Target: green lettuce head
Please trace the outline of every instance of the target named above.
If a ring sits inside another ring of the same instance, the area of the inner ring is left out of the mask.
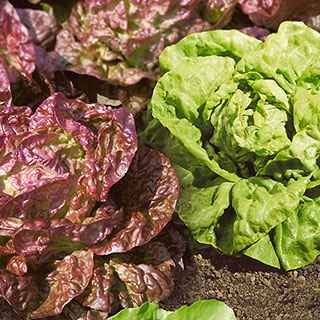
[[[199,242],[211,245],[224,254],[247,255],[269,265],[287,270],[297,268],[312,262],[320,252],[320,172],[319,168],[320,140],[320,34],[300,22],[285,22],[280,25],[278,32],[271,35],[263,42],[234,30],[216,30],[189,35],[176,44],[166,48],[160,56],[160,67],[163,74],[156,86],[148,107],[146,127],[139,135],[140,143],[152,146],[165,153],[172,161],[178,173],[180,181],[180,197],[176,211],[181,219]]]

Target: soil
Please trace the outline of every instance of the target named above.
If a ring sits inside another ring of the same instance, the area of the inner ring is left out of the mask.
[[[160,303],[161,307],[170,310],[175,310],[184,305],[189,305],[196,301],[211,299],[216,299],[224,302],[234,310],[237,319],[254,320],[311,320],[320,319],[320,256],[308,266],[289,272],[280,271],[262,264],[247,257],[238,258],[220,255],[212,249],[204,249],[193,252],[187,252],[184,257],[184,269],[179,267],[174,272],[175,281],[176,285],[173,294],[167,299]],[[0,320],[14,320],[18,319],[5,301],[0,299]]]
[[[311,320],[320,319],[320,260],[319,256],[311,265],[289,272],[285,272],[268,266],[246,257],[238,258],[227,256],[222,256],[212,249],[207,249],[196,252],[188,253],[184,256],[185,268],[175,271],[175,288],[173,294],[167,299],[160,303],[162,308],[169,310],[175,310],[185,304],[189,305],[196,301],[211,299],[216,299],[224,302],[234,310],[237,319],[254,320]]]

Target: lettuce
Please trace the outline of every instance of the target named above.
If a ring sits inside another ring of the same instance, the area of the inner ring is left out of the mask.
[[[227,305],[222,302],[215,300],[208,300],[206,301],[200,301],[196,302],[189,306],[184,306],[177,310],[173,312],[166,311],[160,308],[156,305],[151,303],[145,303],[140,307],[135,309],[131,308],[121,311],[116,315],[110,318],[110,320],[121,320],[123,319],[140,320],[144,319],[149,320],[177,320],[182,319],[187,320],[191,319],[206,320],[212,320],[216,319],[223,320],[231,320],[236,319],[234,314],[232,310]]]
[[[276,33],[269,35],[264,43],[235,30],[218,30],[192,34],[164,50],[159,59],[163,74],[157,83],[145,117],[147,121],[139,134],[140,143],[157,148],[170,158],[179,176],[181,192],[176,210],[179,216],[199,242],[211,245],[224,254],[247,255],[272,266],[289,270],[311,263],[319,253],[319,213],[317,209],[319,201],[319,157],[320,153],[319,108],[319,73],[320,34],[301,22],[283,22]]]
[[[230,1],[168,0],[160,2],[154,0],[148,1],[118,0],[106,1],[88,0],[76,3],[69,18],[58,35],[55,50],[58,54],[58,61],[61,66],[77,73],[91,75],[115,85],[134,85],[144,78],[155,80],[159,77],[158,59],[159,55],[166,46],[176,42],[186,35],[191,33],[224,26],[229,22],[236,4],[235,0]]]
[[[58,66],[55,62],[53,57],[45,50],[52,50],[54,45],[57,33],[61,27],[55,17],[43,11],[30,9],[15,9],[9,1],[5,0],[0,2],[0,22],[2,27],[0,31],[0,107],[1,113],[4,106],[8,106],[17,108],[17,106],[28,106],[34,109],[46,98],[56,91],[61,92],[72,98],[80,94],[74,88],[70,80],[66,78],[65,74]],[[24,114],[23,107],[20,111]],[[12,112],[6,110],[6,114]]]
[[[145,147],[138,147],[133,115],[123,107],[115,109],[97,103],[87,104],[79,100],[66,98],[61,92],[50,95],[33,113],[29,107],[16,107],[6,104],[0,114],[0,297],[5,298],[19,316],[34,319],[56,316],[65,319],[80,319],[84,317],[105,318],[123,308],[140,306],[146,301],[156,303],[169,296],[173,289],[173,278],[170,268],[175,265],[165,245],[166,241],[152,240],[161,232],[171,219],[179,194],[178,178],[168,159],[158,151]],[[167,238],[172,240],[171,247],[180,239],[169,228]],[[180,243],[176,248],[176,254],[181,257],[184,246]]]

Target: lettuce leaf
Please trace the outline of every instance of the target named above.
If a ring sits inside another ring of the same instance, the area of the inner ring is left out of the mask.
[[[196,302],[189,306],[184,306],[177,310],[173,312],[169,312],[159,308],[157,305],[150,303],[145,303],[140,307],[135,309],[131,308],[121,311],[116,315],[110,318],[110,320],[118,320],[127,319],[138,320],[142,319],[151,320],[169,320],[182,319],[186,320],[190,319],[202,319],[215,320],[213,319],[229,320],[236,319],[234,314],[232,310],[227,305],[222,302],[215,300],[209,300],[205,301],[200,301]]]
[[[316,0],[272,0],[267,2],[260,0],[238,0],[239,3],[244,13],[249,15],[250,18],[255,25],[262,26],[275,30],[276,30],[282,21],[289,20],[293,20],[302,21],[315,30],[320,31],[319,17],[320,13],[320,3]]]

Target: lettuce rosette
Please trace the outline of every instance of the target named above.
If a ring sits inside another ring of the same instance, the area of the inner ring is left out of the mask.
[[[311,263],[320,252],[320,172],[319,167],[320,145],[320,123],[319,119],[320,97],[320,33],[299,22],[285,22],[280,25],[278,32],[271,35],[263,42],[234,30],[218,30],[192,34],[164,50],[159,59],[162,76],[157,83],[147,110],[145,126],[139,134],[140,143],[151,146],[163,152],[172,162],[178,174],[180,182],[180,197],[176,208],[176,212],[198,242],[211,245],[221,253],[239,256],[243,254],[269,265],[287,270],[294,269]]]
[[[104,319],[123,308],[140,306],[146,301],[156,303],[169,296],[173,289],[173,276],[171,271],[175,257],[170,254],[170,247],[178,240],[177,253],[181,256],[184,241],[168,229],[163,231],[170,233],[165,237],[172,240],[167,249],[166,242],[154,239],[165,227],[171,219],[179,193],[178,178],[168,159],[158,151],[145,147],[138,147],[133,115],[123,107],[115,109],[98,103],[88,104],[76,99],[68,99],[58,91],[50,96],[32,113],[31,109],[6,105],[0,112],[0,298],[4,298],[21,318],[42,319],[52,316],[56,319]]]
[[[114,85],[129,86],[136,84],[142,79],[157,80],[159,76],[158,57],[165,47],[176,42],[188,34],[225,26],[230,21],[237,1],[187,0],[189,1],[173,0],[160,1],[154,0],[143,1],[129,0],[84,0],[75,4],[69,17],[58,36],[55,48],[59,65],[78,74],[90,75]]]

